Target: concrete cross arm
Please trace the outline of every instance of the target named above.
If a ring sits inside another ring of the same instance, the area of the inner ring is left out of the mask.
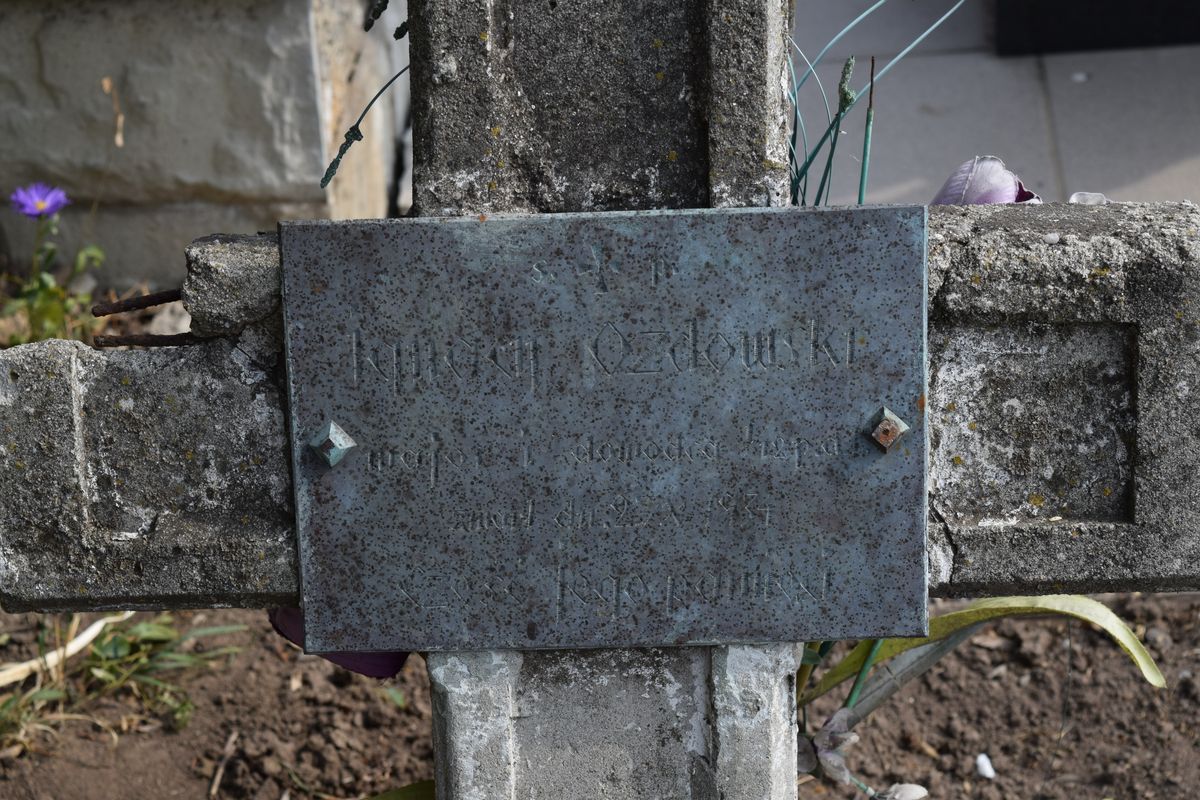
[[[1106,206],[988,206],[931,208],[929,234],[930,574],[934,594],[1200,589],[1200,429],[1193,406],[1200,366],[1200,210],[1189,204],[1115,204]],[[285,424],[279,305],[279,258],[275,237],[207,237],[190,246],[184,296],[196,332],[213,338],[197,346],[144,351],[99,351],[61,340],[0,351],[0,602],[8,611],[273,605],[298,603],[290,469]]]

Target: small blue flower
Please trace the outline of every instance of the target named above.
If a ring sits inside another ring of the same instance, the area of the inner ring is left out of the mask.
[[[51,216],[57,213],[70,202],[68,197],[62,189],[41,183],[35,183],[28,186],[17,188],[10,197],[13,206],[19,213],[32,218]]]

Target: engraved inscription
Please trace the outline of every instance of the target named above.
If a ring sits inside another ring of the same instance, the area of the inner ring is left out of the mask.
[[[743,604],[748,606],[785,604],[800,607],[817,605],[825,601],[830,577],[828,566],[822,552],[808,574],[795,570],[746,569],[740,570],[674,570],[666,574],[640,572],[591,574],[560,567],[557,573],[556,619],[561,619],[566,613],[584,608],[601,619],[615,619],[648,612],[671,614],[682,609],[726,606],[732,604]]]
[[[800,319],[789,325],[722,329],[704,324],[696,317],[676,326],[641,326],[607,320],[574,344],[555,333],[494,337],[463,331],[426,331],[386,337],[357,328],[349,335],[347,345],[353,388],[385,387],[394,395],[419,392],[439,387],[508,388],[540,392],[548,382],[573,372],[568,365],[578,360],[569,350],[576,348],[582,359],[579,372],[610,376],[681,376],[689,373],[720,375],[736,370],[747,374],[819,370],[848,370],[858,368],[865,340],[854,325],[836,326],[813,319]]]
[[[749,209],[632,214],[525,215],[346,223],[284,223],[281,235],[296,510],[308,643],[313,650],[635,647],[919,635],[924,621],[925,430],[923,208],[828,211]],[[334,469],[313,455],[304,437],[334,419],[359,445]],[[864,429],[882,406],[912,425],[902,444],[883,454]]]

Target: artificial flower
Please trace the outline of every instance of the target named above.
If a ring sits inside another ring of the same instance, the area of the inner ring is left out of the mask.
[[[811,739],[801,737],[798,750],[798,770],[803,773],[813,772],[819,765],[826,776],[843,783],[850,783],[851,775],[845,763],[844,749],[858,741],[858,735],[850,730],[851,724],[856,718],[852,710],[844,708],[836,712]]]
[[[1009,203],[1041,203],[1041,198],[1024,187],[1018,176],[1006,168],[1002,160],[990,155],[977,157],[962,164],[947,180],[930,205],[963,205]]]

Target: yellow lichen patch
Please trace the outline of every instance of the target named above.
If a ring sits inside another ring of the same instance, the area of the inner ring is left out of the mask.
[[[500,136],[502,132],[502,126],[493,126],[490,130],[491,135],[496,138]]]
[[[1112,271],[1106,267],[1098,267],[1093,269],[1092,269],[1089,275],[1092,279],[1107,277]]]
[[[971,278],[971,283],[975,285],[981,285],[982,281],[981,275],[977,274],[973,274]]]
[[[497,189],[497,181],[489,181],[487,185],[488,190],[493,191]]]
[[[185,460],[190,461],[194,460],[194,452],[190,450],[186,450],[184,454]]]
[[[961,466],[964,464],[964,460],[960,455],[956,455],[951,458],[952,463],[956,466]]]
[[[967,426],[968,430],[972,431],[976,431],[977,430],[977,426],[976,422],[972,421],[967,424]]]
[[[676,162],[678,159],[678,154],[676,150],[669,150],[666,156],[666,159],[671,162]]]
[[[1042,494],[1034,493],[1029,496],[1029,500],[1030,504],[1036,507],[1042,507],[1044,504],[1046,499]]]
[[[488,41],[489,37],[489,32],[485,31],[479,34],[480,41],[484,42]]]
[[[1102,494],[1106,497],[1110,497],[1113,493],[1113,489],[1110,487],[1102,487]]]
[[[505,168],[505,164],[504,160],[501,159],[496,162],[496,167],[499,169],[503,169]]]
[[[954,402],[949,402],[945,407],[945,411],[950,412],[954,412],[957,408],[957,404]]]
[[[652,43],[652,46],[657,49],[661,49],[664,45],[663,40],[659,38],[655,38]]]
[[[128,376],[121,376],[120,382],[122,386],[130,386],[132,381]]]
[[[656,80],[660,82],[665,80],[665,72],[661,71],[657,71],[655,75]]]

